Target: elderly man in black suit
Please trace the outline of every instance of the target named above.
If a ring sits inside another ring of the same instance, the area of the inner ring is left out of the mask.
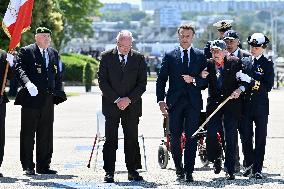
[[[58,104],[66,100],[66,96],[62,88],[62,82],[59,67],[59,59],[58,52],[54,49],[50,47],[51,39],[51,32],[48,28],[42,27],[38,27],[35,36],[36,43],[24,47],[19,50],[15,67],[16,74],[22,87],[15,100],[15,105],[22,105],[21,114],[20,152],[20,158],[23,169],[27,175],[35,175],[35,164],[33,161],[33,152],[35,140],[35,132],[36,134],[36,172],[40,174],[56,174],[56,171],[50,169],[50,165],[53,151],[53,133],[54,111],[54,104]]]
[[[118,33],[116,47],[108,51],[102,53],[98,74],[99,86],[102,92],[102,111],[105,117],[105,134],[106,140],[103,149],[104,169],[106,173],[104,180],[109,183],[114,181],[114,176],[116,156],[116,151],[118,147],[118,131],[119,123],[121,123],[124,134],[124,145],[125,161],[128,172],[128,180],[133,180],[138,181],[143,180],[143,177],[138,174],[137,169],[142,169],[140,150],[138,140],[138,130],[139,118],[142,114],[142,94],[146,91],[147,77],[147,67],[144,56],[138,52],[132,49],[133,36],[131,32],[127,30],[123,30]]]
[[[5,126],[6,108],[6,103],[9,102],[9,101],[5,92],[4,90],[2,97],[1,95],[0,98],[0,166],[1,166],[3,159],[4,154],[5,138]],[[9,54],[8,53],[8,57],[6,52],[0,49],[0,86],[2,90],[2,85],[4,81],[4,77],[6,68],[6,66],[8,63],[9,62],[11,68],[13,66],[13,55]],[[11,79],[12,75],[11,69],[10,70],[9,68],[7,77]],[[0,177],[3,177],[3,175],[4,174],[0,173]],[[10,59],[8,58],[9,56],[10,58]]]
[[[180,46],[171,51],[166,53],[163,59],[161,69],[158,78],[157,77],[156,90],[157,101],[159,104],[162,115],[169,116],[169,127],[171,135],[171,150],[176,169],[177,179],[179,181],[183,179],[186,174],[186,182],[192,182],[193,180],[192,174],[194,169],[197,144],[197,139],[189,137],[197,130],[199,122],[199,118],[202,107],[202,101],[201,90],[206,84],[206,80],[199,75],[206,66],[206,60],[204,55],[201,50],[192,47],[192,42],[195,32],[194,27],[188,24],[180,26],[177,31]],[[182,151],[180,141],[183,130],[186,136],[186,141],[184,155],[184,167],[182,163]],[[166,84],[169,79],[169,88],[166,96],[165,90]],[[167,102],[163,101],[167,95]]]

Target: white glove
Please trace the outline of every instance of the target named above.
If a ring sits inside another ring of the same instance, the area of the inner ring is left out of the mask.
[[[36,96],[38,93],[37,87],[31,82],[30,81],[25,84],[25,85],[29,92],[31,96]]]
[[[13,59],[14,61],[14,56],[12,54],[8,53],[7,54],[7,58],[6,59],[10,65],[10,67],[13,67],[14,64]]]
[[[236,73],[236,78],[241,80],[242,81],[249,83],[250,83],[252,78],[246,74],[241,72],[243,71],[241,69],[240,71]]]

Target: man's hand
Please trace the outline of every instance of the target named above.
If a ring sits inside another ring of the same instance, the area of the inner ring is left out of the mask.
[[[189,75],[182,75],[183,78],[186,83],[195,83],[195,78]]]
[[[239,98],[240,95],[242,91],[238,88],[238,89],[235,90],[231,95],[231,99],[235,99]]]
[[[27,89],[31,96],[36,96],[38,93],[37,87],[31,82],[30,81],[25,84],[25,85]]]
[[[117,105],[120,110],[124,110],[128,107],[131,102],[131,100],[127,97],[122,97],[124,98],[120,98],[117,103]]]
[[[163,116],[166,117],[168,116],[168,107],[166,103],[167,102],[162,101],[160,103],[159,101],[159,106]]]
[[[209,73],[206,68],[200,73],[200,75],[202,78],[206,78],[209,74]]]

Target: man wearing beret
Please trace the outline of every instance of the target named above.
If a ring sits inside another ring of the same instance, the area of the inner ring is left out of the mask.
[[[268,92],[270,92],[273,86],[274,82],[274,77],[273,62],[267,59],[263,54],[269,42],[269,40],[264,34],[260,33],[254,33],[253,35],[249,36],[247,42],[251,47],[250,51],[253,57],[248,58],[252,61],[243,61],[246,62],[244,73],[240,72],[236,75],[240,80],[246,82],[248,85],[245,96],[243,106],[244,104],[244,116],[242,120],[243,138],[243,143],[244,159],[246,166],[246,168],[243,174],[245,176],[250,176],[257,179],[263,179],[262,170],[263,164],[265,151],[267,131],[268,118],[269,112],[269,103]],[[255,148],[253,148],[253,136],[255,135],[254,144],[255,142]],[[253,131],[253,122],[255,126],[255,131]]]
[[[16,74],[22,87],[15,100],[15,105],[22,105],[21,114],[20,150],[20,158],[23,170],[24,170],[26,175],[35,175],[35,164],[33,161],[33,154],[34,144],[36,140],[36,172],[39,174],[56,174],[56,171],[50,169],[50,165],[53,151],[53,132],[54,110],[54,104],[58,104],[66,100],[66,96],[62,88],[61,72],[59,69],[59,56],[57,51],[50,47],[51,39],[51,32],[48,28],[42,27],[36,28],[35,43],[24,47],[19,50],[15,67]]]

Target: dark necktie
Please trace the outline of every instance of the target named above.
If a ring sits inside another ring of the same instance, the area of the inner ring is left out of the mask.
[[[183,56],[183,64],[188,65],[189,60],[188,55],[188,50],[183,50],[184,55]]]
[[[126,64],[125,59],[123,54],[120,54],[121,59],[120,64],[122,68],[124,68]]]
[[[46,50],[44,49],[43,48],[42,57],[43,55],[44,66],[47,67],[46,57],[45,54]]]

